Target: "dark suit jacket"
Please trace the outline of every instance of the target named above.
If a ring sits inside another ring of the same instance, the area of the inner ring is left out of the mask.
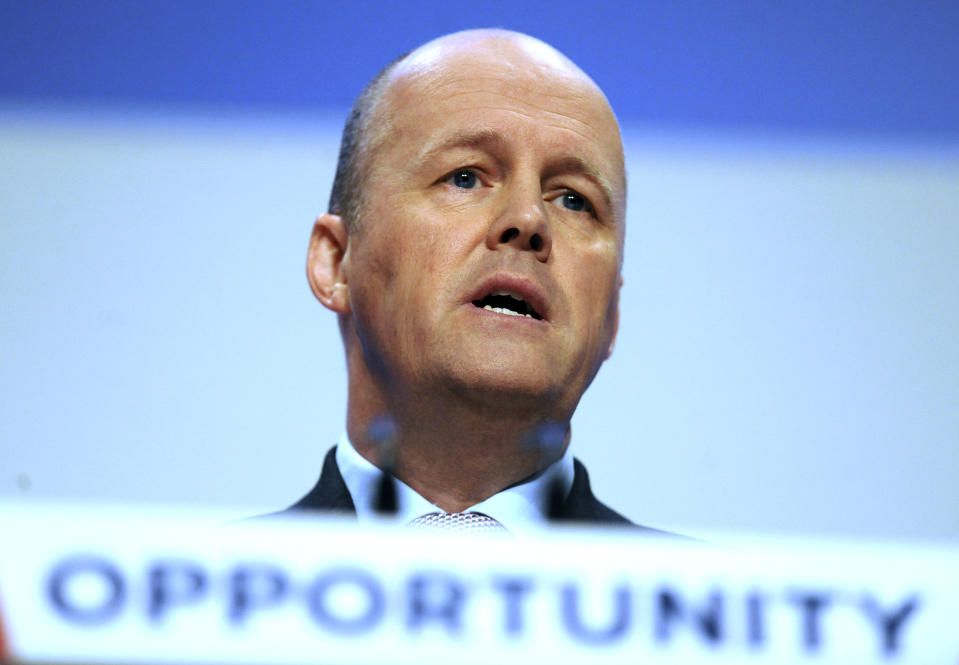
[[[587,471],[579,460],[574,460],[574,479],[571,489],[562,506],[559,519],[565,522],[628,526],[657,534],[666,533],[656,530],[636,525],[595,498],[591,490]],[[336,463],[334,446],[326,455],[320,476],[314,487],[301,499],[280,514],[314,510],[336,511],[355,514],[355,506]]]

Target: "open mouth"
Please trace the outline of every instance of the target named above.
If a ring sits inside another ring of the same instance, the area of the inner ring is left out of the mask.
[[[496,291],[481,299],[472,301],[473,305],[479,308],[498,313],[513,316],[519,316],[542,321],[542,317],[521,295],[508,291]]]

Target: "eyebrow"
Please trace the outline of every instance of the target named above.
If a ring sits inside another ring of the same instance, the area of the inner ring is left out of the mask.
[[[492,129],[480,129],[463,132],[459,132],[434,145],[427,145],[426,149],[420,153],[416,160],[417,165],[427,163],[438,154],[451,149],[460,148],[494,147],[503,143],[503,137],[496,131]]]
[[[578,173],[593,181],[600,188],[605,205],[610,211],[614,211],[612,186],[608,178],[604,175],[591,163],[576,155],[567,155],[550,163],[547,174]]]
[[[458,132],[434,145],[428,145],[418,156],[415,161],[417,168],[429,162],[437,155],[448,150],[460,148],[495,148],[505,143],[504,137],[495,129],[485,128],[483,129]],[[594,182],[600,189],[604,203],[609,210],[614,210],[612,183],[595,165],[577,155],[567,154],[549,163],[546,170],[546,175],[557,175],[567,173],[581,174]]]

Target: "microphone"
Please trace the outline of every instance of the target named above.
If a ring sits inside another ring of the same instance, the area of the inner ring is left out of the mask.
[[[540,451],[540,467],[545,468],[554,462],[561,456],[564,443],[566,442],[569,429],[569,424],[552,421],[539,426],[533,431],[528,444]],[[560,477],[554,475],[547,483],[541,498],[544,513],[548,521],[552,523],[563,520],[566,488]]]
[[[377,466],[382,472],[375,488],[373,507],[375,512],[381,516],[395,516],[398,512],[398,494],[394,477],[396,457],[395,450],[397,427],[394,421],[387,414],[374,419],[369,426],[368,434],[377,451]]]

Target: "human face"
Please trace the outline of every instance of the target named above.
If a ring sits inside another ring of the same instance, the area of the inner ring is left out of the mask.
[[[380,387],[402,394],[443,393],[494,404],[499,408],[537,408],[551,418],[567,418],[610,350],[616,332],[624,219],[625,180],[618,126],[603,96],[580,72],[545,61],[511,40],[494,40],[460,49],[453,45],[396,72],[371,121],[381,123],[367,168],[362,220],[350,238],[346,260],[353,331],[361,345],[365,368]]]

